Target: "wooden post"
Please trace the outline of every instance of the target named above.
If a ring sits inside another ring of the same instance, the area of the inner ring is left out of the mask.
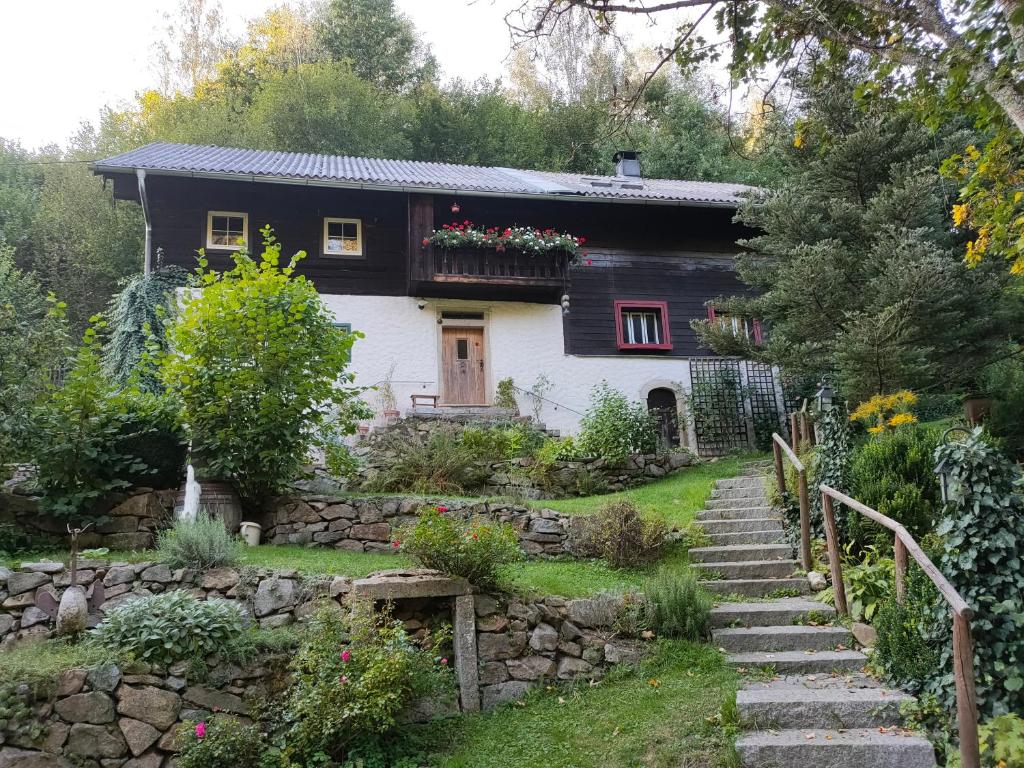
[[[794,453],[799,453],[799,447],[800,437],[798,417],[797,412],[793,412],[790,416],[791,446]]]
[[[811,555],[811,544],[809,498],[807,485],[806,470],[798,471],[798,485],[801,535],[801,558],[804,571],[810,571],[813,565]]]
[[[778,443],[773,439],[772,444],[773,448],[776,477],[780,495],[784,497],[786,490],[786,486],[783,462],[781,449]]]
[[[978,731],[978,721],[974,670],[973,647],[969,620],[959,613],[953,612],[953,659],[957,709],[957,717],[960,745],[961,768],[980,768],[980,757]]]
[[[908,555],[906,547],[899,535],[895,535],[894,548],[895,572],[895,590],[897,602],[901,603],[904,601],[906,590],[905,580],[907,571]]]
[[[808,443],[811,446],[815,445],[815,435],[808,415],[806,411],[801,411],[800,416],[800,425],[801,439]]]
[[[842,568],[840,558],[832,497],[823,492],[822,497],[825,529],[833,587],[834,601],[837,612],[841,615],[849,615],[845,592],[845,588],[842,578]]]

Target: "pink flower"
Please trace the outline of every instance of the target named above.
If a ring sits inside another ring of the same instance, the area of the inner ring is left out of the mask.
[[[201,739],[205,738],[206,732],[206,727],[205,722],[198,722],[195,727],[195,734],[196,738]]]
[[[401,546],[401,542],[397,540],[396,540],[392,542],[392,548],[396,549],[400,547]]]
[[[448,660],[447,657],[440,659],[440,663],[443,665],[447,665],[448,664]]]
[[[340,657],[343,662],[349,662],[351,658],[351,654],[347,649],[341,653]]]
[[[441,513],[445,513],[449,511],[449,507],[442,505],[441,505],[437,507],[437,511]]]
[[[348,680],[347,676],[343,675],[341,675],[339,679],[339,684],[341,685],[345,685],[348,681]]]

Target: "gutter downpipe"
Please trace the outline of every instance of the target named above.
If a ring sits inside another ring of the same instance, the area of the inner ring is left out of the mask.
[[[149,275],[152,270],[152,227],[145,181],[146,177],[146,171],[140,168],[136,170],[138,181],[140,200],[144,217],[145,227],[144,260],[144,275]]]

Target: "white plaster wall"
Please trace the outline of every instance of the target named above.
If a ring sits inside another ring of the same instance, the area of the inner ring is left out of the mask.
[[[425,300],[426,307],[420,311],[415,297],[328,295],[322,296],[340,322],[349,323],[367,336],[354,345],[352,365],[359,386],[372,386],[383,380],[391,363],[397,363],[392,385],[401,411],[409,409],[411,393],[439,394],[438,367],[440,327],[437,321],[442,310],[483,311],[486,319],[485,352],[488,366],[487,393],[492,399],[496,381],[511,376],[517,386],[529,390],[540,374],[546,375],[553,384],[541,411],[541,420],[549,427],[570,435],[578,430],[579,416],[588,408],[590,389],[604,379],[631,398],[644,401],[649,390],[659,386],[688,391],[690,383],[687,359],[633,355],[590,357],[565,355],[561,310],[559,306],[509,302],[485,302]],[[523,414],[533,413],[532,398],[520,394],[519,403]],[[375,393],[369,392],[365,398],[379,411]]]

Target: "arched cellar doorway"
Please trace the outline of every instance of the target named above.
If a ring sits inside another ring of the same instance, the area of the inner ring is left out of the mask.
[[[655,417],[657,424],[659,449],[664,450],[679,446],[679,414],[676,394],[672,389],[661,387],[649,390],[647,397],[647,407],[650,413]]]

